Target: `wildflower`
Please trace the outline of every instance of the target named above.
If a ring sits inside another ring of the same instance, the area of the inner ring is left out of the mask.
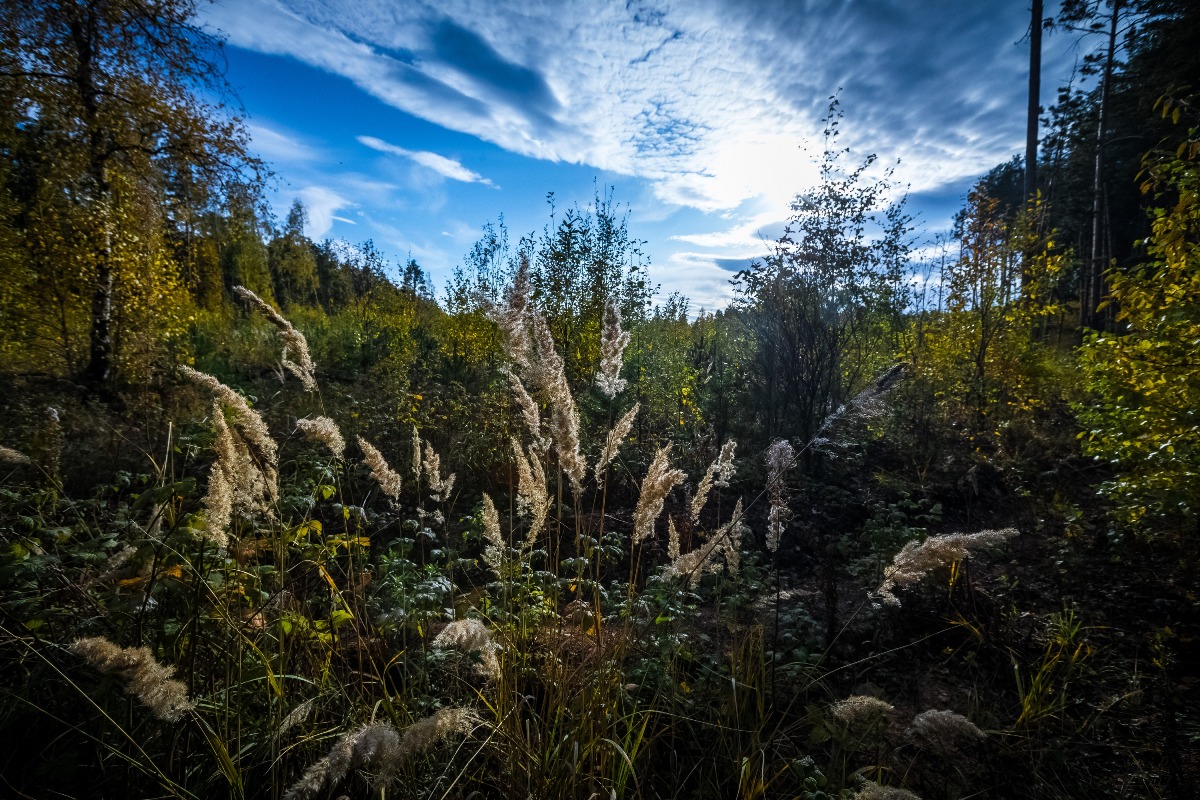
[[[470,618],[456,620],[448,624],[434,639],[432,644],[435,648],[448,649],[457,649],[463,652],[479,654],[481,659],[480,672],[489,677],[498,677],[500,670],[496,652],[499,646],[493,641],[491,633],[479,619]]]
[[[633,519],[634,527],[632,541],[634,546],[653,535],[655,521],[662,511],[665,499],[669,492],[686,477],[684,471],[669,468],[669,457],[670,445],[666,445],[658,451],[647,472],[642,484]]]
[[[914,717],[907,731],[908,736],[913,739],[923,740],[935,750],[944,754],[950,754],[958,750],[962,744],[973,742],[986,738],[986,734],[967,718],[949,710],[927,710]]]
[[[499,575],[501,568],[504,550],[504,541],[501,533],[498,514],[495,506],[489,495],[484,493],[482,498],[483,506],[481,514],[483,525],[483,532],[486,544],[483,556],[486,563]]]
[[[856,695],[833,704],[829,709],[834,717],[849,728],[860,728],[869,726],[894,711],[894,707],[881,699],[865,695]]]
[[[371,474],[378,484],[383,493],[394,500],[398,499],[401,489],[401,478],[399,474],[392,470],[380,452],[362,437],[358,436],[357,441],[364,455],[363,463],[371,470]]]
[[[932,536],[922,541],[910,541],[897,553],[892,562],[884,571],[884,580],[875,593],[886,605],[899,606],[900,602],[893,592],[896,587],[905,587],[920,581],[922,577],[932,569],[959,561],[966,557],[971,549],[1001,543],[1019,533],[1014,527],[1000,530],[987,530],[969,534],[960,533]]]
[[[619,378],[623,353],[630,340],[630,334],[621,328],[621,317],[619,309],[613,299],[609,298],[605,308],[604,323],[601,334],[601,362],[596,378],[596,383],[602,393],[612,399],[626,387],[626,380]]]
[[[315,366],[311,358],[305,337],[293,325],[268,303],[241,285],[234,287],[234,292],[244,300],[261,311],[274,326],[279,330],[284,346],[282,361],[284,368],[293,373],[302,383],[306,391],[316,391]]]
[[[603,480],[604,471],[610,463],[614,461],[621,445],[628,436],[640,407],[640,402],[636,404],[617,422],[609,432],[603,449],[594,471],[598,484]]]
[[[335,422],[330,418],[323,416],[318,416],[311,419],[301,419],[297,421],[296,426],[307,438],[325,445],[338,460],[343,459],[346,443]]]
[[[100,672],[115,673],[127,681],[126,691],[134,695],[160,719],[170,722],[177,722],[194,707],[187,694],[187,687],[183,682],[173,679],[174,667],[161,664],[156,661],[148,647],[122,648],[101,637],[90,637],[75,641],[71,647],[73,652],[86,660]]]

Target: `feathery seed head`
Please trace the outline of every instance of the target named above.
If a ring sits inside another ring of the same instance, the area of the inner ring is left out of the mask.
[[[309,439],[325,445],[339,461],[343,458],[346,445],[345,441],[333,419],[323,416],[318,416],[313,418],[297,420],[296,427]]]
[[[357,441],[364,455],[363,463],[370,469],[372,476],[376,481],[385,495],[395,500],[399,498],[402,483],[400,475],[390,468],[380,451],[359,435]]]
[[[609,298],[605,306],[604,323],[601,334],[601,364],[596,376],[596,383],[601,392],[611,400],[625,388],[627,382],[619,377],[622,364],[623,353],[630,340],[630,334],[621,328],[621,315],[618,307],[613,299]]]
[[[642,484],[633,519],[634,526],[632,540],[634,546],[653,536],[655,522],[662,511],[666,497],[673,488],[684,480],[686,476],[682,470],[670,468],[669,457],[671,446],[669,444],[658,450],[647,472]]]
[[[608,433],[603,450],[594,470],[595,477],[598,484],[602,482],[605,470],[615,459],[624,440],[628,437],[640,407],[640,403],[635,403],[633,407],[618,421]]]
[[[894,593],[895,587],[904,587],[917,583],[930,571],[938,567],[960,561],[967,556],[972,549],[1002,543],[1019,533],[1014,527],[998,530],[987,530],[969,534],[959,533],[932,536],[922,541],[910,541],[897,553],[892,562],[884,571],[884,580],[874,594],[887,605],[899,606],[900,602]]]
[[[12,464],[21,465],[30,463],[31,459],[23,453],[11,448],[0,446],[0,462],[4,462]]]
[[[481,659],[480,670],[487,677],[495,678],[499,676],[499,663],[495,653],[500,646],[494,642],[491,632],[479,619],[467,618],[452,621],[435,637],[432,644],[435,648],[448,649],[452,648],[468,653],[478,653]]]
[[[71,647],[73,652],[87,661],[98,671],[117,674],[127,682],[126,691],[135,696],[151,710],[153,714],[164,721],[177,722],[194,707],[187,695],[187,687],[183,682],[172,679],[174,668],[157,662],[148,647],[122,648],[100,637],[91,637],[77,640]]]
[[[305,337],[285,318],[272,306],[254,293],[240,285],[234,287],[234,292],[245,301],[262,312],[267,318],[280,332],[280,337],[284,344],[282,359],[283,366],[301,380],[306,391],[316,391],[315,366],[311,358]]]
[[[927,710],[914,717],[907,731],[910,738],[923,741],[935,750],[944,754],[950,754],[958,750],[962,745],[986,738],[986,734],[967,718],[949,710]]]
[[[498,513],[492,500],[488,494],[484,493],[482,497],[482,509],[481,516],[483,524],[483,533],[486,543],[483,556],[485,562],[500,576],[505,544],[500,528]]]
[[[865,695],[856,695],[833,704],[830,708],[832,715],[843,724],[850,728],[860,728],[869,726],[884,718],[895,709],[892,705],[878,698]]]

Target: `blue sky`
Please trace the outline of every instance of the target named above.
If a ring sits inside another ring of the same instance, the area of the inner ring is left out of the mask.
[[[646,241],[653,281],[692,298],[693,308],[721,306],[731,297],[731,271],[764,254],[787,218],[789,200],[815,180],[822,117],[830,94],[841,90],[843,138],[856,160],[873,152],[910,194],[910,205],[927,235],[945,229],[975,177],[1024,149],[1028,6],[1026,0],[694,0],[690,2],[563,0],[404,2],[393,0],[222,0],[200,6],[203,23],[227,36],[227,76],[243,104],[255,149],[278,174],[271,202],[280,217],[296,196],[310,209],[309,236],[359,242],[370,238],[395,263],[412,256],[431,274],[438,291],[488,222],[503,216],[514,239],[548,224],[550,191],[559,207],[587,203],[606,186],[630,213],[630,233]],[[1069,76],[1079,52],[1066,37],[1048,36],[1044,45],[1043,105]]]

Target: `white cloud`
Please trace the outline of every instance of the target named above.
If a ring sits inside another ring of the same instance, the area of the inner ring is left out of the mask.
[[[335,212],[341,209],[353,206],[354,204],[330,188],[316,185],[303,187],[297,193],[308,213],[309,223],[305,234],[313,239],[319,239],[323,237],[330,231],[334,219],[342,219],[335,216]]]
[[[320,156],[315,148],[305,143],[297,136],[289,135],[260,123],[250,122],[246,126],[253,142],[253,148],[256,153],[271,162],[286,162],[291,163],[315,161]]]
[[[458,161],[427,151],[413,151],[370,136],[358,136],[356,141],[376,151],[408,159],[448,179],[468,183],[478,183],[489,186],[495,187],[492,181],[465,167]]]

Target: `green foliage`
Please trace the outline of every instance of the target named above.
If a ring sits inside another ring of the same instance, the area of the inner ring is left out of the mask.
[[[1121,334],[1091,333],[1079,354],[1092,396],[1077,409],[1084,430],[1081,436],[1085,452],[1112,465],[1118,475],[1100,487],[1112,503],[1121,522],[1150,537],[1192,535],[1200,496],[1200,329],[1200,166],[1197,159],[1199,148],[1193,139],[1176,153],[1147,157],[1145,189],[1164,205],[1153,210],[1153,234],[1146,244],[1150,262],[1135,271],[1110,273],[1111,300],[1127,330]]]

